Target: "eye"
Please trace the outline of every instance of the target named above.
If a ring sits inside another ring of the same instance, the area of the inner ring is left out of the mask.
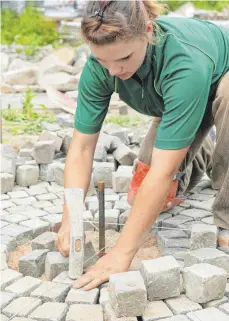
[[[132,55],[131,53],[129,56],[123,58],[122,61],[128,60]]]

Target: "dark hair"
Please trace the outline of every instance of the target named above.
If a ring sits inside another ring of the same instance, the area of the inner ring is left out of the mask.
[[[133,0],[127,1],[118,0],[120,1],[88,1],[83,19],[82,18],[81,28],[82,34],[85,41],[90,44],[103,45],[111,43],[118,40],[130,40],[138,38],[146,38],[146,26],[149,21],[149,19],[154,26],[155,24],[154,19],[160,15],[164,9],[165,6],[154,1]]]

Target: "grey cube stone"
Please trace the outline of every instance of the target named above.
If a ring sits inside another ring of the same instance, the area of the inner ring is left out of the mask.
[[[57,164],[54,169],[54,182],[59,185],[64,186],[64,174],[65,164]]]
[[[103,311],[102,306],[98,305],[88,305],[74,304],[76,305],[71,305],[68,312],[66,317],[66,321],[103,321]]]
[[[16,294],[8,292],[2,291],[0,293],[1,300],[0,301],[0,308],[1,310],[5,307],[12,301],[13,301],[14,298],[15,300]]]
[[[91,212],[92,211],[84,211],[83,216],[84,223],[83,221],[84,229],[84,231],[94,231],[94,226],[95,224],[93,222],[94,218],[93,220],[93,216]]]
[[[197,303],[206,303],[210,301],[220,299],[224,296],[227,280],[227,275],[226,271],[218,267],[205,263],[201,264],[197,264],[190,267],[185,267],[183,274],[184,281],[184,285],[186,292],[186,296],[191,300]]]
[[[133,165],[134,160],[138,157],[137,156],[129,147],[124,144],[120,144],[116,150],[113,153],[114,158],[122,165],[129,166]]]
[[[189,251],[189,249],[183,248],[167,248],[163,251],[162,255],[165,256],[173,256],[176,260],[183,261],[186,255]]]
[[[61,165],[65,165],[58,162],[54,162],[50,164],[40,164],[39,179],[43,180],[41,181],[54,182],[55,180],[55,169]]]
[[[23,274],[25,276],[39,277],[44,273],[45,267],[45,261],[48,250],[35,250],[23,256],[19,259],[19,272]]]
[[[198,221],[199,220],[203,219],[207,217],[211,217],[212,215],[212,213],[204,210],[198,209],[196,209],[192,208],[194,209],[189,209],[182,211],[182,215],[188,216],[193,218],[193,219]]]
[[[201,220],[201,222],[203,222],[205,224],[214,225],[214,216],[211,216],[207,217]]]
[[[212,208],[215,198],[213,198],[209,199],[210,200],[200,202],[200,201],[190,200],[186,201],[193,207],[194,207],[198,209],[202,209],[207,211],[212,212]]]
[[[177,315],[182,314],[186,314],[189,312],[200,310],[202,309],[201,305],[197,303],[192,301],[184,295],[178,296],[180,297],[165,300],[165,302],[173,313],[173,314]]]
[[[49,223],[50,225],[50,230],[54,232],[58,232],[61,226],[62,220],[62,215],[58,214],[49,214],[51,215],[47,215],[43,217],[42,216],[42,220],[43,220]]]
[[[224,321],[228,321],[229,319],[228,315],[227,315],[218,309],[213,307],[214,308],[209,308],[198,311],[188,313],[187,316],[190,321],[218,321],[216,320]]]
[[[1,220],[4,221],[8,222],[9,223],[16,223],[16,224],[26,220],[29,219],[25,216],[20,214],[13,214],[9,215],[10,214],[1,216]]]
[[[32,236],[32,231],[31,229],[27,227],[21,226],[14,224],[10,224],[1,229],[1,234],[10,236],[15,238],[17,244],[22,244],[26,242],[24,241],[31,240]]]
[[[1,205],[0,209],[2,210],[7,209],[12,207],[16,207],[15,203],[11,202],[13,201],[7,200],[2,200],[0,205]]]
[[[173,228],[177,228],[179,225],[184,224],[188,222],[192,222],[193,220],[193,218],[179,214],[181,215],[178,215],[174,217],[167,219],[162,222],[162,227]]]
[[[61,134],[57,133],[58,135],[59,136],[63,138],[63,142],[61,147],[61,151],[63,151],[66,155],[68,152],[68,150],[70,146],[72,140],[73,134],[74,129],[72,128],[68,128],[63,131],[64,135],[59,135]]]
[[[0,144],[1,162],[1,173],[8,173],[13,175],[14,176],[15,176],[16,162],[16,153],[15,149],[11,146],[7,144]]]
[[[3,270],[8,269],[8,266],[6,253],[0,253],[0,270]]]
[[[52,202],[48,201],[35,201],[34,203],[33,201],[31,205],[36,209],[46,209],[48,207],[53,207],[53,204]],[[47,215],[47,211],[45,215],[40,215],[38,216],[43,216]],[[56,200],[52,201],[54,202]]]
[[[55,302],[47,302],[37,308],[36,310],[32,312],[29,317],[32,319],[34,319],[40,321],[64,321],[68,310],[68,308],[67,304],[63,303]]]
[[[95,249],[91,241],[87,241],[84,245],[84,264],[83,268],[85,272],[87,271],[88,267],[93,265],[96,264],[96,263],[98,259]]]
[[[6,315],[0,314],[0,321],[8,321],[9,320],[8,317],[4,316]]]
[[[229,303],[226,303],[222,305],[218,308],[221,310],[221,311],[228,315],[229,315]]]
[[[150,302],[148,301],[144,312],[142,316],[142,320],[145,321],[151,321],[158,320],[163,318],[167,318],[173,316],[173,314],[172,312],[166,304],[162,301],[156,301]],[[169,320],[171,319],[166,319]]]
[[[41,218],[48,215],[48,212],[45,211],[41,209],[37,208],[34,209],[33,207],[32,210],[25,210],[24,213],[21,211],[20,210],[20,214],[25,215],[31,219],[40,218]]]
[[[27,215],[26,212],[29,212],[33,210],[33,207],[30,205],[21,205],[19,206],[15,206],[8,208],[7,209],[8,212],[12,214],[22,214]]]
[[[184,261],[185,267],[187,267],[200,263],[206,263],[217,266],[224,269],[227,273],[229,277],[229,255],[226,254],[216,249],[210,248],[202,248],[197,250],[188,252],[186,256]]]
[[[27,296],[37,287],[38,287],[41,282],[41,280],[28,276],[24,276],[26,277],[21,278],[12,284],[5,288],[6,291],[15,293],[16,294],[20,296]]]
[[[40,286],[33,291],[30,296],[36,298],[34,297],[39,298],[44,302],[64,302],[68,292],[71,286],[66,284],[47,281],[43,281]]]
[[[216,248],[217,240],[217,227],[203,224],[196,224],[192,226],[190,250],[196,250],[202,248]]]
[[[29,160],[31,161],[27,161],[26,160],[25,165],[37,166],[38,165],[36,161],[34,160]]]
[[[0,173],[0,182],[1,190],[1,194],[7,193],[12,191],[14,186],[15,176],[11,174],[7,173]]]
[[[4,308],[2,312],[7,316],[11,318],[12,317],[15,315],[19,317],[26,317],[33,312],[36,308],[42,304],[42,302],[40,299],[34,300],[33,298],[27,297],[22,297],[14,299],[6,308]]]
[[[103,309],[105,321],[136,321],[138,320],[137,317],[125,317],[117,318],[114,311],[109,302],[108,302],[103,305]],[[84,321],[83,319],[82,321]]]
[[[21,157],[31,157],[32,149],[33,148],[21,148],[18,155]]]
[[[55,142],[53,141],[37,141],[32,150],[32,155],[38,164],[50,164],[54,158],[55,154]]]
[[[109,292],[107,287],[104,287],[100,289],[99,304],[101,304],[103,306],[109,302]]]
[[[37,195],[36,197],[38,201],[42,201],[47,200],[51,201],[58,198],[58,196],[56,194],[52,193],[47,193],[45,194]]]
[[[46,208],[46,211],[50,214],[62,214],[63,212],[63,206],[61,205],[54,205],[54,206]]]
[[[114,164],[105,162],[97,162],[94,168],[93,173],[93,177],[95,186],[97,186],[98,181],[104,181],[105,185],[107,188],[111,188],[112,186],[112,173],[115,171]]]
[[[128,210],[124,212],[125,213],[120,214],[118,221],[118,224],[120,231],[124,228],[123,227],[125,224],[128,218],[130,211],[131,210]]]
[[[26,226],[30,228],[32,228],[33,232],[33,238],[35,238],[40,235],[44,233],[44,232],[48,232],[50,229],[50,223],[44,221],[38,218],[33,218],[35,219],[25,220],[21,222],[20,221],[20,225]]]
[[[38,139],[40,141],[52,141],[54,142],[55,150],[56,152],[60,151],[61,145],[62,147],[63,139],[61,137],[57,136],[58,135],[54,132],[52,132],[44,130],[40,135]]]
[[[32,319],[23,317],[16,317],[10,320],[14,321],[34,321]]]
[[[143,279],[139,271],[131,271],[122,273],[112,274],[109,278],[109,287],[108,289],[109,293],[110,303],[113,308],[115,312],[116,317],[141,316],[143,313],[147,303],[147,295],[146,290]]]
[[[108,229],[117,230],[117,226],[118,220],[120,213],[120,211],[116,209],[110,209],[105,212],[105,230],[110,230]],[[94,224],[98,229],[99,227],[99,212],[95,213],[94,218],[95,223]]]
[[[106,148],[104,144],[105,143],[99,142],[96,145],[96,147],[94,155],[94,160],[98,162],[104,162],[106,161],[107,153]]]
[[[45,268],[45,275],[48,281],[52,281],[57,275],[64,271],[67,271],[69,267],[69,258],[67,257],[62,256],[61,253],[57,252],[49,252],[46,257]]]
[[[32,206],[35,201],[36,203],[36,198],[34,197],[26,197],[28,198],[24,198],[14,199],[13,202],[17,205],[29,205],[31,204]]]
[[[187,234],[183,233],[185,234],[185,238],[167,238],[160,234],[160,232],[158,232],[157,235],[157,243],[160,250],[162,253],[167,248],[180,248],[189,249],[190,247],[190,241],[187,237]]]
[[[8,253],[14,251],[16,248],[17,244],[15,238],[11,236],[7,235],[1,235],[0,239],[1,243],[1,247],[4,246],[6,247],[6,250]]]
[[[131,207],[126,200],[118,200],[120,201],[116,201],[115,204],[114,209],[119,210],[121,214],[122,213],[125,212],[125,211],[130,209]]]
[[[70,305],[73,304],[96,304],[98,301],[99,293],[99,289],[97,288],[91,289],[93,290],[86,291],[79,289],[72,288],[69,292],[65,301],[66,303]]]
[[[51,251],[52,251],[56,250],[55,241],[56,237],[56,233],[52,232],[46,232],[33,239],[31,244],[33,250],[38,249],[47,249]]]
[[[112,173],[112,186],[114,191],[118,193],[125,192],[123,193],[127,193],[129,189],[130,184],[133,174],[132,172],[133,168],[132,166],[119,166],[118,170],[117,171]]]
[[[29,196],[27,192],[23,191],[15,191],[13,192],[9,192],[8,195],[9,195],[11,199],[16,198],[22,198],[27,197]]]
[[[203,308],[215,307],[217,308],[221,306],[222,304],[227,303],[229,302],[228,298],[225,295],[222,299],[210,301],[210,302],[202,304]]]
[[[68,273],[70,272],[66,271],[64,271],[62,272],[53,279],[52,282],[67,284],[72,287],[74,281],[73,280],[69,278]]]
[[[98,201],[96,202],[90,202],[88,205],[88,210],[90,210],[93,214],[97,211],[99,210],[99,205]],[[113,209],[112,208],[112,203],[110,202],[105,202],[105,210]]]
[[[30,196],[34,196],[47,193],[47,189],[44,187],[40,187],[36,185],[35,186],[33,185],[28,189],[28,193]]]
[[[165,318],[159,320],[162,321],[190,321],[186,316],[182,315],[178,315],[171,317],[168,319],[169,318],[163,319]]]
[[[170,256],[165,256],[165,257],[149,260],[142,261],[140,268],[140,271],[142,275],[147,289],[148,297],[149,301],[171,298],[169,297],[175,297],[180,295],[180,267],[178,263],[174,257]]]
[[[39,168],[38,166],[26,165],[22,165],[17,168],[16,176],[16,180],[17,184],[21,186],[26,187],[33,185],[34,185],[38,182],[39,172]]]

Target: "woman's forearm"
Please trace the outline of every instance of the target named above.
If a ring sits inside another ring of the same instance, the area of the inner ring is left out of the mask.
[[[134,204],[128,217],[127,221],[117,242],[116,247],[127,254],[133,257],[144,241],[145,237],[149,231],[156,220],[163,206],[165,200],[168,194],[172,181],[173,175],[164,175],[164,177],[157,174],[151,169],[145,178],[139,190],[135,200]]]

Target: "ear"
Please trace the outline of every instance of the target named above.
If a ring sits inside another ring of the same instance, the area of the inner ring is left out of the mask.
[[[147,25],[146,23],[146,28],[145,28],[147,35],[147,36],[150,42],[152,38],[153,27],[151,21],[148,21]]]

